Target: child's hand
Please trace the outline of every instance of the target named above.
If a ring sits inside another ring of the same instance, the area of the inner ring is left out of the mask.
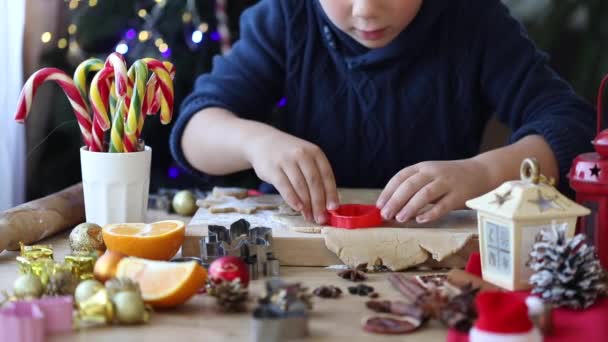
[[[280,131],[274,131],[269,134],[265,134],[252,140],[247,150],[248,159],[260,179],[273,185],[292,208],[302,212],[306,219],[310,221],[315,220],[319,225],[326,222],[326,210],[336,209],[338,205],[338,198],[334,175],[331,166],[324,153],[318,146]]]
[[[377,205],[382,211],[382,216],[386,219],[395,219],[401,223],[416,217],[417,222],[422,223],[437,219],[452,210],[462,208],[466,200],[477,196],[487,191],[490,183],[488,171],[483,163],[470,159],[451,161],[437,161],[423,162],[403,169],[391,179],[379,197]],[[427,212],[419,213],[425,206],[431,203],[435,203]]]

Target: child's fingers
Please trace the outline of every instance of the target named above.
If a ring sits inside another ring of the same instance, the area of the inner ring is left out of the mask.
[[[451,211],[455,207],[454,203],[456,203],[456,197],[451,193],[449,193],[440,200],[435,204],[434,204],[432,208],[420,215],[415,218],[418,223],[423,223],[435,220],[441,217]]]
[[[304,158],[299,161],[299,165],[306,180],[311,199],[312,210],[315,221],[319,224],[325,223],[325,213],[326,209],[325,194],[325,190],[323,186],[323,182],[316,163],[313,158]]]
[[[307,182],[298,165],[293,163],[290,163],[282,168],[290,182],[294,190],[297,194],[302,204],[302,208],[301,210],[306,220],[312,221],[311,201]]]
[[[382,216],[388,220],[393,219],[397,212],[402,209],[412,196],[428,183],[433,180],[421,173],[417,173],[406,179],[395,191],[382,210]],[[413,214],[405,213],[405,215],[411,216]]]
[[[417,172],[416,168],[413,166],[402,169],[394,176],[389,181],[380,195],[377,201],[377,208],[383,209],[387,203],[399,186],[405,182],[406,180]]]
[[[335,178],[333,171],[329,162],[324,154],[319,154],[316,159],[317,166],[321,175],[322,180],[325,191],[326,199],[326,210],[333,210],[338,208],[339,204],[337,189]]]
[[[290,206],[294,209],[298,211],[303,210],[303,205],[299,197],[293,187],[286,174],[281,170],[279,170],[275,180],[274,179],[273,184],[282,197],[286,202]]]
[[[426,185],[416,192],[396,216],[397,221],[401,222],[405,222],[409,220],[423,209],[428,204],[444,196],[449,190],[441,182],[434,180]]]

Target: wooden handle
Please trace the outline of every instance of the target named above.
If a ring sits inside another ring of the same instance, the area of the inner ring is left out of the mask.
[[[22,204],[18,206],[0,213],[0,252],[6,249],[11,250],[15,250],[19,249],[19,240],[26,244],[31,244],[51,235],[81,223],[85,220],[84,202],[82,184],[79,183],[54,194]]]

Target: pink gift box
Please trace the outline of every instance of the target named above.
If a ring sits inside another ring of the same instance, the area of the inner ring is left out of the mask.
[[[14,302],[6,305],[0,312],[0,341],[31,342],[43,342],[45,335],[45,327],[44,314],[38,306],[27,302]]]
[[[72,330],[72,323],[73,301],[72,296],[63,296],[59,297],[46,297],[29,302],[38,306],[42,311],[45,317],[46,334],[50,334],[64,332]]]

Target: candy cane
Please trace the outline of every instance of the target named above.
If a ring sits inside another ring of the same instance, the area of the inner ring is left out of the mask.
[[[231,43],[230,32],[228,22],[228,17],[226,11],[226,0],[216,0],[215,7],[215,15],[217,19],[218,24],[217,25],[218,32],[220,35],[221,50],[222,54],[227,54],[231,49]]]
[[[40,85],[47,81],[54,81],[61,87],[68,98],[76,116],[83,138],[85,145],[89,147],[93,144],[91,134],[92,124],[87,105],[83,97],[71,78],[64,72],[55,68],[43,68],[33,74],[26,82],[19,97],[17,111],[14,117],[17,122],[23,123],[26,119],[31,109],[32,101]]]
[[[124,98],[119,98],[116,103],[115,114],[113,120],[111,131],[109,152],[113,152],[117,153],[124,152],[124,146],[123,141],[124,129],[125,115]]]
[[[137,60],[131,67],[128,73],[134,81],[133,82],[133,90],[127,115],[125,128],[124,131],[124,148],[126,152],[134,152],[138,150],[137,142],[138,138],[137,134],[140,120],[142,116],[141,112],[144,99],[147,77],[148,79],[148,68],[142,60]]]
[[[159,98],[161,123],[165,125],[171,122],[174,102],[174,96],[173,81],[169,73],[161,61],[150,58],[144,58],[143,60],[147,65],[149,70],[157,76],[161,96]]]
[[[114,75],[116,86],[116,92],[119,97],[125,96],[127,92],[128,82],[128,75],[126,63],[124,57],[120,53],[114,52],[107,57],[105,64],[106,67],[111,67],[114,71]]]

